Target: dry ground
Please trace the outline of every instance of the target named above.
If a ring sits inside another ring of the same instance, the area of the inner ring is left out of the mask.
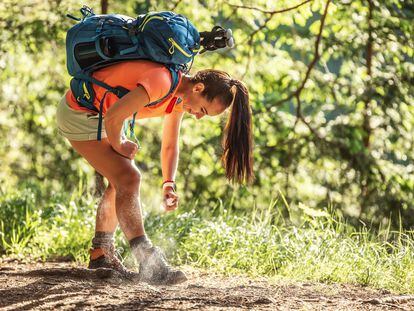
[[[353,285],[332,285],[313,283],[280,283],[273,284],[264,279],[251,280],[240,276],[224,277],[188,267],[184,268],[190,279],[185,283],[175,286],[152,286],[142,283],[125,282],[115,277],[103,279],[91,271],[70,263],[40,263],[26,264],[10,261],[3,261],[0,265],[0,310],[313,310],[414,310],[414,296],[402,296],[394,295],[384,290],[380,291]]]

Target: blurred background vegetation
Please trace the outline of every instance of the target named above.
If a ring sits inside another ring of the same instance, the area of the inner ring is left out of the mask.
[[[205,68],[219,68],[246,82],[249,87],[254,118],[256,183],[250,187],[235,187],[226,183],[220,163],[220,137],[225,118],[209,118],[199,122],[189,116],[183,122],[180,163],[177,176],[178,188],[184,203],[196,199],[203,208],[213,207],[219,199],[228,201],[233,210],[250,210],[254,205],[267,206],[281,189],[292,208],[300,202],[315,208],[331,206],[353,221],[357,219],[376,223],[385,222],[391,218],[393,225],[398,225],[399,214],[407,227],[414,226],[414,133],[414,96],[413,32],[414,5],[412,1],[385,0],[339,1],[217,1],[201,0],[155,1],[108,1],[87,3],[99,13],[102,9],[133,16],[152,10],[173,10],[189,17],[200,30],[210,30],[215,23],[232,28],[237,42],[237,48],[197,56],[192,72]],[[81,6],[79,1],[22,1],[4,0],[0,5],[0,125],[1,184],[12,187],[29,182],[39,182],[52,191],[72,191],[83,174],[94,174],[57,133],[54,116],[57,103],[68,87],[69,79],[65,66],[65,31],[75,23],[64,15],[68,13],[76,14]],[[158,204],[161,176],[159,159],[161,120],[141,121],[136,128],[143,147],[136,160],[144,174],[144,202],[149,206]]]
[[[75,15],[83,4],[90,5],[98,14],[104,10],[133,16],[153,10],[171,10],[186,15],[202,32],[217,24],[233,29],[237,48],[203,54],[195,59],[192,72],[206,68],[221,69],[246,82],[250,91],[254,122],[255,148],[254,152],[256,181],[251,187],[227,184],[219,161],[221,153],[220,138],[226,117],[206,118],[198,121],[187,115],[183,121],[180,145],[181,151],[177,179],[182,206],[177,217],[193,217],[194,207],[203,216],[205,212],[218,216],[225,211],[227,220],[243,215],[254,220],[252,212],[273,209],[279,220],[265,223],[271,227],[308,207],[313,212],[328,210],[355,228],[371,223],[376,228],[393,228],[410,230],[414,225],[414,38],[414,2],[399,0],[329,0],[284,1],[254,0],[95,1],[81,2],[75,1],[3,0],[0,5],[0,157],[2,164],[0,179],[2,248],[11,248],[13,235],[19,241],[19,230],[30,230],[34,220],[46,225],[42,243],[46,242],[47,230],[66,228],[66,244],[56,245],[51,253],[60,254],[70,245],[78,243],[77,249],[86,248],[93,228],[93,212],[94,172],[56,131],[55,110],[70,81],[65,65],[65,31],[75,23],[64,15],[68,13]],[[142,200],[146,211],[157,210],[160,204],[161,171],[159,157],[162,119],[138,121],[137,133],[143,147],[135,159],[143,174]],[[190,229],[173,227],[185,235]],[[184,257],[195,259],[186,249]],[[84,256],[70,251],[71,257]]]

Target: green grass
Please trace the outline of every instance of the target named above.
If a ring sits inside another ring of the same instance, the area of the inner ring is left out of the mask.
[[[213,209],[202,209],[196,202],[180,207],[180,211],[172,214],[149,214],[146,218],[147,232],[156,244],[161,245],[177,264],[189,264],[227,274],[241,273],[251,276],[265,276],[303,281],[342,282],[359,284],[401,292],[414,293],[414,240],[413,232],[401,230],[393,231],[388,227],[373,230],[364,225],[357,229],[349,225],[333,211],[317,211],[302,205],[296,208],[289,207],[282,197],[264,208],[253,208],[251,212],[235,213],[219,200]],[[93,232],[95,200],[84,191],[76,191],[71,196],[59,195],[46,195],[37,186],[29,185],[19,190],[3,192],[0,199],[0,252],[4,255],[28,260],[66,258],[85,263]],[[127,247],[119,231],[117,235],[118,244]],[[128,257],[128,250],[123,256]]]

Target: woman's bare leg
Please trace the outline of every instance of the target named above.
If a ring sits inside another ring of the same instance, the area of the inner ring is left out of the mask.
[[[141,175],[133,161],[122,156],[113,150],[106,138],[101,141],[70,141],[75,150],[80,154],[100,173],[107,178],[110,184],[113,185],[115,194],[115,208],[117,217],[121,228],[128,240],[145,235],[144,227],[142,217],[140,199],[140,185]],[[102,213],[103,219],[99,219],[99,226],[109,226],[115,222],[111,213],[110,207],[107,213]],[[108,217],[112,218],[111,220],[105,219]]]
[[[116,228],[118,224],[118,221],[116,213],[116,207],[115,203],[116,193],[114,186],[109,183],[98,205],[96,216],[96,221],[95,232],[115,232]]]
[[[133,252],[140,264],[140,280],[147,282],[165,284],[179,284],[187,279],[184,273],[169,266],[164,257],[157,248],[153,247],[150,241],[146,237],[142,217],[140,199],[140,184],[141,176],[133,161],[122,156],[115,152],[110,145],[106,138],[101,141],[71,141],[72,146],[101,174],[106,177],[115,190],[115,206],[116,214],[121,228],[129,242]],[[105,219],[107,217],[114,218],[110,211],[106,214],[102,208],[102,213],[104,220],[99,220],[101,226],[112,222]]]

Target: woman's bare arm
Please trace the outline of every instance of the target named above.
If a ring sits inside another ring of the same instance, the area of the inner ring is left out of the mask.
[[[108,137],[108,141],[115,150],[119,152],[121,145],[121,133],[124,120],[129,117],[149,103],[149,97],[146,91],[141,85],[136,88],[128,93],[109,108],[106,114],[104,119],[106,131]]]
[[[161,150],[161,164],[162,170],[163,180],[175,180],[175,176],[178,164],[179,148],[178,144],[181,122],[184,112],[173,112],[165,116],[163,124],[163,128]]]

